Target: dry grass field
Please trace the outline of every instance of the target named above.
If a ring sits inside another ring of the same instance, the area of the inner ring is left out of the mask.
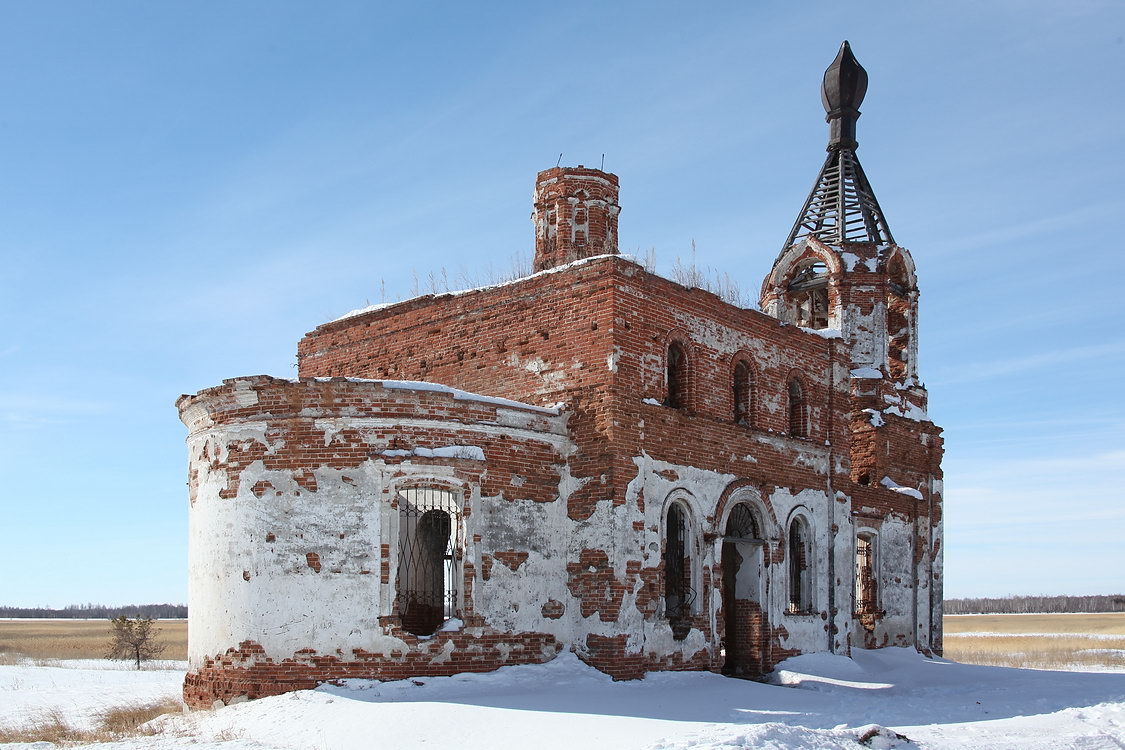
[[[1099,613],[1095,614],[985,615],[951,615],[944,618],[946,657],[964,663],[1046,669],[1102,669],[1125,670],[1125,613]]]
[[[184,708],[178,699],[170,698],[163,700],[129,704],[105,710],[97,718],[96,724],[92,727],[76,727],[61,709],[50,710],[28,726],[11,728],[0,725],[0,744],[13,743],[51,743],[52,747],[56,745],[107,743],[124,739],[155,735],[160,729],[145,727],[146,723],[162,715],[181,713]]]
[[[105,657],[110,635],[109,620],[61,620],[0,620],[0,663],[13,661],[21,657],[28,657],[36,659],[93,659]],[[187,659],[187,620],[167,620],[156,623],[159,630],[158,641],[167,645],[160,659],[181,660]]]
[[[1125,613],[1094,614],[992,615],[951,615],[944,618],[946,657],[964,663],[1054,669],[1125,669]],[[21,657],[40,659],[96,659],[104,656],[110,627],[106,620],[0,620],[0,663],[13,661]],[[162,659],[186,660],[187,623],[184,619],[159,622],[160,639],[166,646]]]

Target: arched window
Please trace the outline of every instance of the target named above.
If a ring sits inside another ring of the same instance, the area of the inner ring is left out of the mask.
[[[665,613],[671,624],[674,638],[679,641],[685,638],[690,630],[691,607],[694,602],[695,594],[691,584],[691,572],[686,511],[680,503],[674,503],[669,506],[666,523],[664,554],[664,587]]]
[[[456,553],[460,513],[453,493],[447,490],[423,487],[402,489],[398,494],[399,512],[399,558],[397,582],[397,607],[404,630],[419,635],[429,635],[435,632],[445,620],[455,616],[458,599],[459,568]]]
[[[859,534],[856,539],[855,562],[855,596],[856,604],[855,613],[860,614],[874,614],[878,612],[878,599],[876,565],[876,535],[864,532]]]
[[[802,517],[798,516],[791,521],[788,533],[788,545],[787,549],[789,594],[788,611],[792,613],[809,613],[812,609],[810,565],[811,554],[807,524]]]
[[[888,374],[892,379],[901,380],[910,374],[911,307],[909,275],[902,257],[896,254],[888,264],[888,292],[886,301],[887,327]]]
[[[808,409],[801,383],[797,378],[793,378],[788,385],[788,431],[790,435],[797,437],[808,437],[809,429]]]
[[[757,540],[762,538],[759,524],[752,511],[746,503],[739,503],[732,508],[726,527],[726,536],[735,539]]]
[[[816,260],[799,267],[789,285],[790,298],[794,307],[795,322],[798,326],[816,329],[828,328],[829,318],[828,270],[824,261]]]
[[[687,365],[686,356],[683,348],[678,342],[674,342],[669,345],[666,362],[666,397],[663,405],[673,408],[684,408],[686,404],[686,373]]]
[[[740,361],[735,365],[733,379],[734,413],[734,420],[738,425],[748,426],[752,425],[752,392],[751,371],[749,365],[744,361]]]

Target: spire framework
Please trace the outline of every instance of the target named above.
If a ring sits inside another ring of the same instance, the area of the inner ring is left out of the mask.
[[[893,244],[894,240],[871,186],[853,149],[830,150],[822,169],[784,246],[786,248],[805,236],[814,236],[825,244],[834,245],[850,242],[872,242],[880,244]]]
[[[849,242],[873,242],[881,244],[894,242],[885,218],[855,152],[859,145],[855,135],[859,109],[867,90],[867,73],[854,57],[848,42],[844,41],[836,58],[825,72],[821,93],[829,129],[828,156],[783,248],[787,248],[803,237],[814,236],[826,244],[836,245]]]

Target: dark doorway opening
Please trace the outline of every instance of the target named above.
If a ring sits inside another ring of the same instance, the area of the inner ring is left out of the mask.
[[[760,526],[750,507],[744,503],[734,506],[728,520],[721,555],[723,578],[724,649],[725,653],[722,672],[730,676],[756,678],[764,674],[769,664],[769,626],[765,605],[765,543],[760,532]]]

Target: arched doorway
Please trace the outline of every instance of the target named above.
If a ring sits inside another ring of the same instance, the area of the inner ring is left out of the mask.
[[[725,657],[722,672],[727,675],[743,677],[757,677],[764,673],[768,664],[769,627],[765,605],[765,543],[759,521],[750,505],[738,502],[732,509],[727,521],[721,556],[723,579],[722,595],[725,631]]]

